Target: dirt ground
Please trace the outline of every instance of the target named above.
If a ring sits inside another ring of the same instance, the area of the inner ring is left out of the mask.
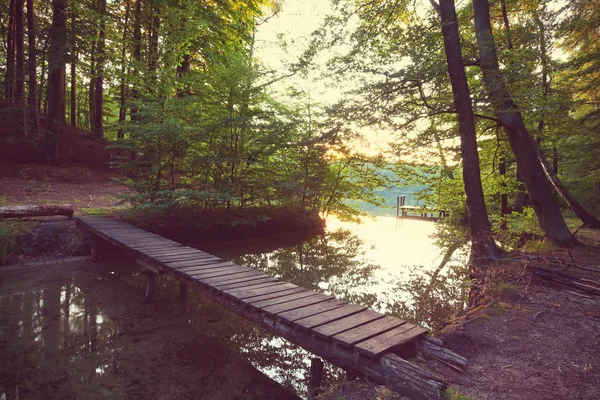
[[[198,303],[194,312],[186,309],[182,303],[169,301],[167,296],[149,305],[142,305],[144,279],[133,264],[115,261],[90,263],[81,257],[4,267],[0,268],[0,399],[92,399],[103,398],[136,399],[298,399],[296,395],[262,374],[229,345],[236,332],[231,329],[231,317],[225,311],[207,303]]]
[[[503,276],[499,285],[494,289],[493,300],[486,305],[469,311],[465,316],[454,321],[441,337],[448,348],[467,358],[470,364],[466,373],[459,374],[439,365],[432,365],[435,369],[461,390],[479,400],[514,399],[541,400],[600,400],[600,297],[571,288],[551,284],[530,273],[524,266],[542,267],[580,277],[599,284],[600,273],[567,267],[557,260],[563,259],[565,264],[574,258],[579,266],[593,269],[598,267],[600,251],[593,249],[571,249],[571,256],[565,251],[558,250],[519,262],[515,261],[505,269],[507,275]]]
[[[90,168],[85,166],[76,167],[74,166],[50,167],[34,164],[27,165],[7,164],[0,164],[0,203],[13,204],[63,203],[70,204],[77,210],[84,208],[94,208],[113,207],[117,201],[118,193],[127,191],[128,188],[113,181],[109,172]]]

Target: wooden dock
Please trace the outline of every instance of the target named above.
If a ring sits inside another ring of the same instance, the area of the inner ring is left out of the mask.
[[[119,248],[136,258],[137,263],[148,270],[147,298],[151,300],[156,273],[165,273],[181,282],[181,295],[185,296],[188,287],[197,291],[272,332],[353,373],[368,377],[414,399],[440,399],[440,391],[446,386],[442,380],[397,356],[411,353],[418,347],[431,349],[443,358],[443,353],[450,353],[441,347],[439,341],[425,339],[427,330],[396,318],[375,312],[362,305],[352,304],[292,284],[243,266],[236,265],[197,249],[186,246],[108,217],[76,217],[75,219],[97,239],[102,239]],[[92,259],[97,256],[97,246],[92,241]]]

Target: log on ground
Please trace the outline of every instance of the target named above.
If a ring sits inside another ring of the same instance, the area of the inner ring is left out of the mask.
[[[26,205],[14,206],[0,207],[0,218],[19,218],[26,217],[49,216],[62,215],[70,217],[72,216],[74,211],[72,206],[65,204],[45,204],[41,205]]]

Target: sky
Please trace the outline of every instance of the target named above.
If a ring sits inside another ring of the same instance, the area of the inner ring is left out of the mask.
[[[284,72],[286,63],[292,63],[300,57],[310,41],[310,35],[323,24],[325,17],[332,9],[328,0],[288,0],[283,3],[281,11],[267,22],[259,27],[256,34],[256,56],[268,67]],[[310,93],[311,104],[317,103],[325,106],[332,105],[340,99],[342,92],[327,85],[325,81],[318,79],[318,71],[309,73],[306,77],[296,76],[286,80],[285,84]],[[387,142],[391,139],[389,133],[376,132],[370,129],[365,136],[369,139],[367,143],[355,143],[354,147],[362,152],[372,155],[378,154],[381,149],[388,148]],[[283,50],[279,44],[281,37],[285,41],[287,49]],[[327,55],[325,54],[316,60],[325,62]]]

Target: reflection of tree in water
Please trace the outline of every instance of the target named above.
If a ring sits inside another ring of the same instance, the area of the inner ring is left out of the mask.
[[[118,329],[98,308],[95,301],[73,283],[62,286],[51,286],[37,291],[8,295],[0,297],[0,353],[12,361],[8,364],[13,369],[1,371],[5,378],[0,387],[0,398],[15,388],[23,387],[26,394],[28,390],[45,391],[43,384],[38,390],[30,381],[28,368],[32,365],[45,373],[43,378],[51,381],[56,377],[63,379],[64,370],[59,367],[58,354],[68,357],[70,363],[77,363],[78,367],[67,372],[74,381],[83,382],[103,374],[107,369],[118,368],[114,361],[114,355],[119,349],[107,346],[118,333]],[[99,360],[100,364],[91,363],[85,353],[97,353],[93,360]],[[78,362],[84,359],[89,361]]]
[[[382,283],[374,275],[380,267],[366,258],[366,249],[364,241],[350,230],[340,229],[323,235],[292,246],[265,253],[245,255],[232,260],[235,264],[243,265],[309,289],[319,291],[348,301],[367,305],[435,329],[457,310],[463,307],[466,295],[465,272],[457,263],[452,262],[437,271],[427,272],[422,268],[413,267],[409,280],[397,278],[392,282],[392,289],[384,293],[374,286]],[[196,292],[190,291],[186,303],[186,309],[191,320],[197,321],[198,331],[241,353],[255,367],[285,386],[302,394],[306,389],[306,375],[309,368],[311,355],[301,348],[262,329],[216,304]],[[156,280],[155,301],[173,300],[178,303],[179,286],[177,281],[163,274]],[[143,293],[147,278],[140,273],[124,278]],[[332,373],[335,378],[340,375],[339,370],[333,368]]]
[[[373,277],[374,272],[380,268],[365,258],[364,241],[348,229],[338,229],[294,246],[276,250],[270,253],[260,254],[251,254],[236,258],[232,262],[252,268],[311,290],[316,290],[352,302],[372,306],[376,301],[376,295],[368,292],[368,288],[375,284]]]
[[[451,261],[452,254],[457,249],[451,248],[446,254],[436,270],[429,271],[420,266],[407,267],[411,271],[408,279],[396,279],[392,284],[392,288],[380,301],[381,305],[385,308],[387,313],[411,322],[420,324],[434,331],[442,328],[449,318],[466,307],[469,288],[469,271],[463,262],[456,263]],[[458,251],[465,252],[464,248]]]
[[[199,293],[194,291],[190,291],[185,301],[185,310],[187,317],[194,323],[200,335],[205,335],[236,352],[240,352],[253,366],[284,386],[300,394],[306,392],[307,374],[310,363],[310,353],[288,341],[260,328],[255,324],[217,304]],[[180,308],[179,291],[179,285],[177,281],[165,275],[157,277],[155,288],[155,301],[172,301],[173,308]],[[139,288],[140,293],[143,293],[147,278],[142,274],[137,273],[124,278],[128,283]],[[334,375],[340,374],[334,369]]]

